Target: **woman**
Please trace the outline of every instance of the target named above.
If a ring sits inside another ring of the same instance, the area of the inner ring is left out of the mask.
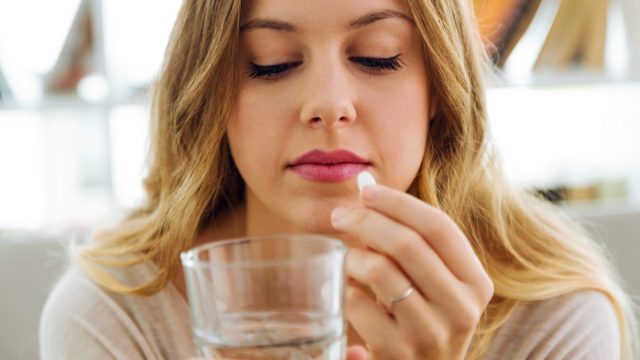
[[[185,358],[194,355],[178,253],[198,244],[236,236],[275,233],[319,233],[341,238],[349,245],[347,318],[350,359],[515,359],[534,358],[611,359],[632,355],[634,320],[627,295],[617,285],[599,248],[553,208],[505,183],[487,138],[483,77],[485,59],[469,3],[455,0],[294,0],[212,1],[186,0],[178,17],[163,69],[155,88],[150,171],[146,181],[147,201],[114,229],[100,233],[91,247],[78,253],[77,260],[83,270],[72,269],[60,282],[48,300],[42,319],[41,342],[44,358],[72,357]],[[381,185],[367,187],[360,199],[353,179],[362,169],[371,172]]]

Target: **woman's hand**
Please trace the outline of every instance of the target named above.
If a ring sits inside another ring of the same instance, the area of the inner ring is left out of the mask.
[[[364,207],[334,209],[331,222],[336,229],[359,239],[368,250],[350,249],[347,258],[347,272],[350,278],[370,289],[378,299],[373,298],[353,283],[347,286],[347,316],[350,323],[366,343],[372,357],[376,359],[463,359],[481,315],[493,295],[493,285],[465,236],[453,220],[441,211],[410,195],[384,186],[372,185],[363,190]],[[362,359],[363,348],[350,348],[348,359]],[[410,287],[416,290],[404,299],[395,301]]]

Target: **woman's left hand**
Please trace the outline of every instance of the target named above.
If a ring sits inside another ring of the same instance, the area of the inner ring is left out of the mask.
[[[406,193],[379,185],[370,185],[363,190],[364,207],[334,209],[331,222],[336,229],[359,239],[368,250],[350,248],[347,258],[347,272],[350,278],[370,289],[378,299],[373,298],[360,288],[350,283],[347,287],[347,316],[351,324],[366,343],[370,353],[376,359],[463,359],[482,313],[493,295],[493,285],[466,237],[452,219],[441,211]],[[411,287],[416,290],[404,299],[395,301]]]

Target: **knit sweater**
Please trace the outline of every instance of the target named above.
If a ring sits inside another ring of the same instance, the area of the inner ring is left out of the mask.
[[[40,334],[41,359],[187,359],[197,357],[192,337],[189,305],[172,283],[155,295],[146,297],[116,294],[105,290],[94,283],[78,267],[71,267],[59,281],[49,296],[41,315]],[[543,301],[522,303],[498,331],[485,358],[489,360],[498,359],[620,359],[619,334],[616,317],[612,305],[603,294],[593,291],[583,291]],[[136,284],[149,280],[153,273],[150,267],[140,266],[132,268],[117,270],[117,278],[125,283]]]

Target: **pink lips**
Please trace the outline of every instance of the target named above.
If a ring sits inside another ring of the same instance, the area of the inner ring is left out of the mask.
[[[345,180],[355,176],[362,171],[367,169],[370,164],[370,162],[347,150],[338,150],[330,152],[326,152],[319,150],[314,150],[301,156],[288,165],[287,167],[303,178],[314,181],[327,182],[335,182]]]

